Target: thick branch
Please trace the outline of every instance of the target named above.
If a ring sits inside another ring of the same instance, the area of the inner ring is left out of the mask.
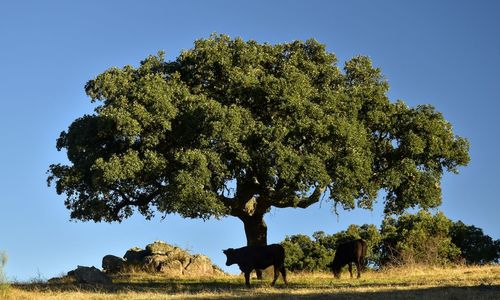
[[[272,206],[280,208],[295,207],[302,208],[306,208],[315,203],[318,202],[321,196],[326,188],[317,186],[311,195],[307,197],[300,197],[295,194],[287,197],[279,198],[274,198],[278,200],[272,202]]]
[[[161,188],[157,188],[156,190],[150,193],[146,194],[145,193],[136,198],[127,195],[122,191],[118,189],[114,189],[112,190],[119,194],[122,199],[123,200],[119,202],[113,207],[111,215],[117,219],[119,219],[119,214],[122,209],[128,206],[134,206],[139,207],[147,205],[152,202],[155,198],[161,194]]]
[[[255,177],[250,174],[245,174],[247,175],[236,179],[236,192],[234,198],[229,198],[219,194],[220,201],[229,209],[229,214],[236,217],[243,218],[254,215],[256,213],[260,213],[263,209],[262,216],[270,206],[268,203],[266,208],[261,207],[266,205],[265,201],[261,201],[260,197],[255,197],[259,192],[260,187]]]
[[[222,195],[219,195],[219,199],[229,211],[229,215],[236,216],[238,216],[239,215],[241,211],[240,206],[241,208],[241,203],[235,198],[229,198]]]

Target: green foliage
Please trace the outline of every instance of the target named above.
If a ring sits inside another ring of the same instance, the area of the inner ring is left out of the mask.
[[[500,240],[493,240],[490,236],[484,235],[482,229],[472,226],[467,226],[460,221],[452,222],[441,211],[435,214],[425,211],[420,211],[415,214],[406,213],[398,217],[386,217],[383,221],[380,230],[373,224],[351,225],[345,230],[329,235],[322,231],[318,231],[313,234],[313,239],[306,235],[299,234],[286,237],[282,243],[286,252],[285,266],[292,271],[330,271],[328,266],[333,259],[337,246],[342,243],[361,238],[367,242],[367,255],[368,265],[376,268],[389,265],[444,265],[459,262],[462,258],[468,263],[482,264],[489,263],[498,263],[500,258]]]
[[[498,263],[500,260],[500,240],[494,240],[489,236],[484,234],[482,229],[471,225],[465,225],[461,220],[453,223],[450,229],[450,235],[453,243],[460,248],[461,254],[467,263],[477,264],[494,263],[492,262]]]
[[[381,236],[376,226],[372,224],[364,224],[360,226],[352,224],[345,231],[341,231],[331,235],[326,235],[321,232],[317,232],[312,235],[316,238],[316,241],[334,253],[338,245],[345,242],[361,238],[367,243],[367,254],[366,258],[371,265],[378,265],[379,257],[379,245],[381,241]]]
[[[287,238],[281,243],[285,249],[286,256],[285,257],[285,265],[288,270],[295,271],[325,271],[329,268],[327,266],[333,258],[333,251],[327,248],[316,240],[317,241],[312,241],[307,235],[293,235]]]
[[[382,241],[381,250],[381,264],[409,264],[442,265],[459,260],[460,250],[452,241],[450,235],[450,229],[452,222],[443,213],[439,212],[434,215],[426,211],[420,211],[416,214],[411,214],[405,213],[398,218],[386,217],[383,222],[381,228]]]
[[[380,69],[374,67],[368,57],[358,56],[346,62],[343,69],[337,67],[335,55],[326,51],[326,47],[313,39],[273,45],[229,38],[225,35],[213,35],[208,38],[195,41],[194,48],[184,51],[173,61],[165,61],[163,53],[148,57],[137,67],[110,68],[87,83],[85,90],[90,99],[98,104],[93,114],[76,119],[57,139],[57,149],[67,151],[69,163],[50,165],[48,183],[55,183],[57,193],[66,195],[65,204],[74,219],[100,221],[120,221],[132,215],[135,209],[149,219],[157,212],[162,214],[177,213],[184,217],[204,219],[229,215],[236,216],[243,220],[262,218],[272,207],[306,207],[317,202],[326,192],[332,204],[349,209],[356,207],[371,208],[379,190],[387,190],[386,209],[387,213],[399,213],[410,207],[437,207],[441,202],[440,180],[444,171],[455,172],[469,161],[467,141],[453,133],[451,125],[430,104],[409,108],[401,101],[393,103],[386,97],[389,86]]]

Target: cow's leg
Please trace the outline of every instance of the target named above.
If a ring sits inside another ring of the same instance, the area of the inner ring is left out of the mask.
[[[275,265],[274,268],[274,277],[272,282],[271,285],[274,286],[276,281],[279,276],[279,267]]]
[[[245,285],[248,287],[250,287],[250,273],[252,272],[246,272],[244,273],[245,281]]]
[[[349,262],[348,265],[349,272],[350,274],[350,278],[353,278],[352,269],[352,262]]]
[[[288,284],[286,277],[286,270],[284,265],[283,265],[280,267],[280,271],[282,275],[283,279],[285,283],[285,285],[289,285]]]
[[[357,262],[356,260],[357,275],[358,280],[361,276],[361,264],[359,260]]]

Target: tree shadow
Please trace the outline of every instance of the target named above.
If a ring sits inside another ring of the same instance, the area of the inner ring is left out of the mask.
[[[413,300],[428,299],[432,300],[443,299],[475,299],[496,300],[500,299],[500,285],[490,286],[481,286],[461,287],[454,286],[440,287],[435,287],[416,289],[411,289],[401,290],[397,289],[393,290],[369,291],[354,291],[332,292],[330,288],[327,292],[319,290],[315,292],[302,295],[291,294],[286,292],[274,294],[259,294],[246,297],[238,297],[244,299],[338,299],[361,300],[373,299],[376,300],[387,300],[398,299]],[[231,297],[221,297],[218,299],[228,299]]]
[[[244,283],[236,281],[235,282],[221,281],[207,281],[183,279],[165,279],[161,281],[155,280],[147,280],[140,282],[119,282],[108,284],[88,284],[71,282],[53,283],[16,283],[11,285],[18,289],[28,291],[51,292],[80,292],[113,293],[136,292],[165,293],[169,294],[174,293],[186,293],[213,292],[245,290]]]

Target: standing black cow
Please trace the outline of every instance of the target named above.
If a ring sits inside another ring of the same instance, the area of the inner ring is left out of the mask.
[[[349,270],[351,278],[353,277],[352,272],[352,265],[353,261],[356,265],[357,271],[357,278],[360,278],[361,274],[361,268],[364,267],[367,248],[366,242],[361,239],[358,239],[338,245],[333,262],[331,264],[331,268],[336,278],[340,278],[341,269],[347,264],[349,265]]]
[[[285,265],[284,267],[285,253],[284,248],[278,244],[271,244],[273,245],[261,246],[249,246],[236,249],[230,248],[223,251],[227,258],[226,265],[229,266],[236,263],[244,274],[246,286],[250,286],[250,274],[254,269],[258,269],[262,270],[272,265],[274,266],[274,279],[271,285],[274,285],[281,271],[285,284],[287,284],[286,274]]]

